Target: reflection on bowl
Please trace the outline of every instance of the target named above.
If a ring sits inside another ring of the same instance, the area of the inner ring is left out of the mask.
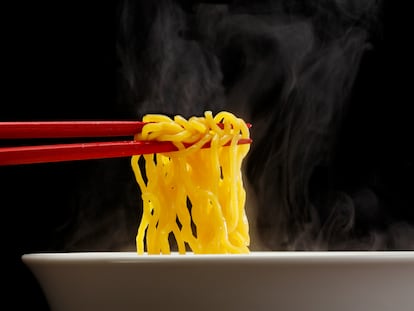
[[[151,255],[138,256],[135,252],[93,252],[89,253],[40,253],[23,255],[22,260],[27,265],[37,278],[53,311],[114,310],[120,311],[139,310],[222,310],[230,311],[257,310],[316,310],[320,311],[363,310],[383,311],[388,310],[411,311],[414,305],[414,252],[255,252],[245,255],[195,255],[191,254]]]

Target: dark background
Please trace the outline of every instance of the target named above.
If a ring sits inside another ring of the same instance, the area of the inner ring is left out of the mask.
[[[27,2],[8,6],[3,12],[7,17],[3,30],[2,44],[4,68],[3,89],[0,107],[0,121],[29,120],[43,120],[134,119],[138,116],[135,108],[119,98],[119,62],[115,49],[119,1],[94,4],[60,2],[43,4]],[[114,250],[131,246],[127,237],[135,234],[138,213],[133,200],[139,193],[130,181],[133,176],[127,159],[104,160],[6,167],[0,167],[1,184],[3,260],[4,297],[16,310],[27,304],[35,310],[47,310],[47,305],[35,279],[21,261],[21,254],[33,252],[77,250]],[[367,168],[380,171],[382,177],[389,181],[383,185],[384,196],[401,198],[392,213],[394,218],[414,222],[413,189],[413,120],[411,112],[412,100],[412,46],[413,30],[409,9],[394,1],[386,1],[380,15],[380,34],[374,38],[375,48],[363,58],[352,99],[359,104],[352,106],[345,142],[362,151],[358,155],[344,151],[344,157],[355,157],[351,173],[363,175]],[[83,221],[91,221],[98,218],[103,219],[101,227],[79,237],[73,237],[73,228]],[[118,234],[124,238],[109,243],[96,236],[97,231],[104,236],[114,228],[113,221],[121,221],[123,225]],[[83,206],[92,205],[103,207],[99,212],[86,210],[82,215]],[[121,205],[123,211],[114,218],[110,208]],[[185,1],[182,6],[191,7],[191,1]],[[85,242],[85,237],[91,244]]]

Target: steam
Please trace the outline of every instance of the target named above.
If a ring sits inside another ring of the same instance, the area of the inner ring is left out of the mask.
[[[168,1],[160,1],[155,4],[137,7],[138,3],[131,1],[125,1],[120,14],[121,22],[118,50],[124,63],[122,75],[126,78],[127,86],[126,92],[130,92],[131,103],[136,109],[136,114],[150,113],[179,114],[186,116],[202,114],[207,106],[212,109],[217,110],[219,105],[215,97],[221,95],[222,88],[220,83],[222,77],[217,58],[191,37],[191,29],[188,23],[186,14],[175,3]],[[149,26],[142,25],[138,17],[145,17],[146,13],[149,20]],[[138,39],[137,33],[132,30],[136,28],[146,28]]]
[[[57,228],[57,236],[65,237],[63,242],[65,251],[135,251],[136,247],[134,241],[137,230],[141,208],[138,189],[134,182],[134,177],[130,165],[130,159],[122,159],[100,160],[91,162],[88,167],[87,177],[77,182],[75,191],[79,195],[71,196],[69,206],[73,207],[67,221]]]
[[[245,167],[246,185],[248,189],[248,207],[254,239],[252,248],[281,249],[377,249],[414,248],[412,238],[400,239],[406,234],[413,238],[413,226],[403,220],[393,218],[387,210],[392,208],[389,202],[385,202],[371,181],[354,179],[344,181],[339,152],[352,103],[354,87],[363,57],[374,47],[372,38],[381,31],[379,16],[382,2],[373,0],[277,1],[236,1],[231,4],[197,4],[190,6],[167,0],[144,3],[126,0],[120,7],[117,51],[121,61],[120,74],[120,103],[133,112],[138,118],[147,113],[179,114],[185,116],[200,115],[206,110],[229,110],[253,124],[252,133],[253,143]]]

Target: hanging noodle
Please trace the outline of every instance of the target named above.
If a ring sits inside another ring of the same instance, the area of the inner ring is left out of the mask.
[[[180,151],[169,153],[133,156],[131,161],[133,171],[140,189],[143,202],[143,212],[136,238],[137,254],[170,254],[172,236],[181,255],[190,249],[194,254],[228,253],[248,253],[250,240],[248,220],[245,211],[245,203],[246,195],[243,183],[241,170],[242,162],[250,148],[249,144],[236,145],[240,138],[249,138],[249,130],[245,122],[228,112],[221,112],[213,116],[211,111],[206,111],[203,117],[192,117],[187,120],[180,116],[176,116],[172,119],[164,115],[154,114],[144,116],[143,121],[149,123],[144,126],[141,133],[136,135],[135,139],[142,140],[172,141]],[[200,148],[209,142],[210,148]],[[193,144],[186,148],[186,144]],[[222,122],[222,127],[218,126]]]

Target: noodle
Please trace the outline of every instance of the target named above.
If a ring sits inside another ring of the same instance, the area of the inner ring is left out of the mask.
[[[169,254],[171,250],[171,240],[175,239],[179,254],[184,254],[188,249],[197,254],[220,253],[248,253],[250,240],[248,220],[245,211],[246,196],[241,171],[242,162],[250,148],[249,144],[236,144],[240,138],[249,138],[249,129],[244,121],[228,112],[221,112],[213,116],[211,111],[206,111],[203,117],[192,117],[187,120],[180,116],[176,116],[172,119],[164,115],[152,114],[144,116],[143,121],[148,123],[134,139],[143,140],[172,141],[179,151],[169,153],[132,156],[131,160],[132,168],[141,192],[143,204],[143,213],[136,237],[137,254]],[[211,143],[209,148],[201,148],[207,143]],[[186,148],[186,143],[192,145]]]

